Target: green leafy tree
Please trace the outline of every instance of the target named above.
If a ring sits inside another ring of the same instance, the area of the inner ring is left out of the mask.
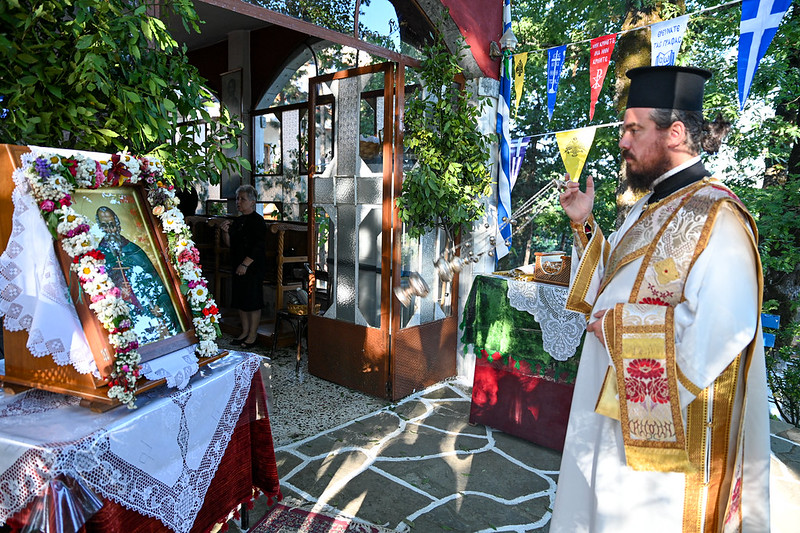
[[[418,237],[435,228],[443,228],[450,243],[461,229],[482,216],[485,211],[481,199],[491,193],[491,176],[486,163],[489,155],[489,138],[477,129],[481,100],[475,105],[471,93],[453,81],[463,73],[457,61],[458,54],[449,52],[440,37],[432,46],[426,48],[425,55],[418,73],[423,89],[414,92],[408,99],[404,119],[406,147],[416,156],[416,163],[405,175],[401,195],[396,201],[400,218],[407,226],[410,237]]]
[[[185,50],[171,36],[164,22],[172,14],[190,31],[199,31],[199,20],[190,1],[169,0],[158,3],[160,11],[156,17],[150,2],[135,0],[50,0],[43,1],[5,0],[0,15],[0,40],[0,91],[7,114],[0,122],[0,142],[39,145],[109,152],[124,150],[139,154],[153,154],[162,160],[169,175],[180,187],[194,179],[218,183],[221,171],[237,172],[250,166],[247,160],[225,155],[237,147],[242,128],[222,107],[218,117],[213,117],[209,108],[212,98],[196,68],[189,64]]]

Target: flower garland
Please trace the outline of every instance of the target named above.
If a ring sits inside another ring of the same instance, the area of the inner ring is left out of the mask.
[[[154,215],[158,217],[167,236],[170,259],[181,280],[181,291],[187,299],[192,313],[192,322],[199,341],[196,350],[197,357],[207,357],[218,353],[216,340],[220,335],[218,307],[209,292],[199,264],[199,254],[182,214],[177,208],[179,201],[171,184],[166,184],[160,160],[115,153],[109,161],[100,161],[78,154],[68,157],[52,154],[30,152],[23,155],[19,171],[30,186],[31,192],[54,238],[60,237],[63,249],[72,259],[71,269],[76,273],[83,289],[91,302],[89,306],[108,333],[108,340],[116,354],[112,371],[105,379],[109,387],[108,396],[135,409],[135,392],[140,373],[139,343],[130,316],[129,306],[107,273],[104,254],[98,249],[99,241],[90,231],[90,221],[72,208],[72,194],[76,188],[96,189],[107,186],[133,185],[144,181],[147,192],[147,198]]]

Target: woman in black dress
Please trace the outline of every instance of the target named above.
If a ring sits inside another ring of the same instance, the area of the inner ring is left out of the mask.
[[[232,220],[227,220],[221,225],[223,240],[230,248],[230,255],[232,262],[232,306],[238,310],[242,327],[242,334],[231,342],[235,345],[240,345],[244,348],[251,348],[255,343],[263,305],[262,283],[264,278],[266,262],[265,253],[266,224],[261,215],[255,212],[256,192],[252,185],[241,185],[236,192],[237,209],[242,215]]]

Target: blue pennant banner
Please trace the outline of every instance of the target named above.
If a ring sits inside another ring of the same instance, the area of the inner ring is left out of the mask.
[[[548,117],[551,121],[557,97],[558,86],[564,61],[566,45],[561,46],[548,49],[547,78],[548,79],[547,86]]]

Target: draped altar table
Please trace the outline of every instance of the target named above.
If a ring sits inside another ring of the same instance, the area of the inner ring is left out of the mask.
[[[79,398],[32,389],[17,395],[0,396],[0,522],[17,528],[46,515],[51,525],[66,517],[65,532],[76,529],[71,520],[78,502],[95,499],[102,507],[80,530],[124,532],[174,531],[178,533],[207,531],[243,502],[249,501],[254,486],[271,498],[279,496],[279,484],[264,391],[259,368],[261,357],[249,353],[234,352],[201,369],[184,390],[160,388],[138,396],[135,411],[121,407],[99,414],[79,406]]]
[[[519,280],[497,275],[487,276],[480,275],[475,277],[464,311],[462,323],[462,342],[475,348],[476,362],[470,418],[470,422],[483,424],[552,449],[562,450],[579,358],[578,353],[585,328],[585,320],[582,315],[564,310],[567,288],[562,286]]]

